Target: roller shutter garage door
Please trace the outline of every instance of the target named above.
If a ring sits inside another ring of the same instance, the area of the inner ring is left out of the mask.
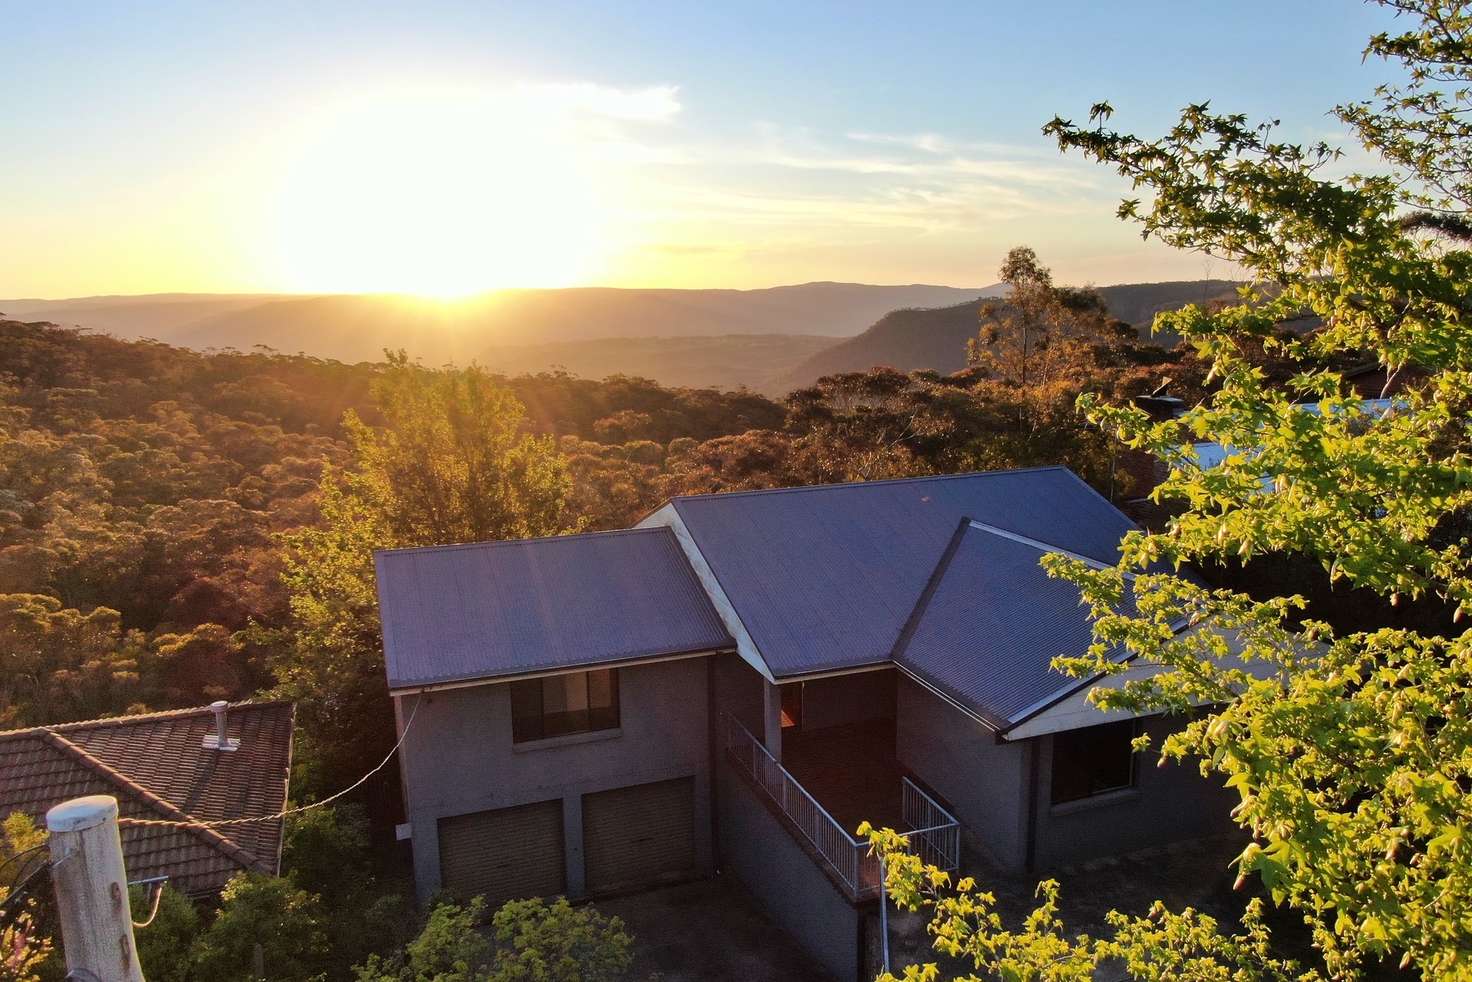
[[[639,785],[585,795],[583,801],[585,877],[588,891],[595,894],[645,887],[690,877],[695,872],[694,821],[694,780],[689,778]]]
[[[439,819],[438,827],[442,885],[453,894],[465,898],[483,895],[492,911],[506,900],[558,895],[566,892],[562,801],[558,799],[548,801]]]

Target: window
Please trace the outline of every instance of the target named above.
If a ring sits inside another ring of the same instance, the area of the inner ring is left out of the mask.
[[[1132,786],[1134,754],[1130,745],[1136,734],[1136,720],[1126,720],[1070,731],[1055,733],[1053,739],[1051,798],[1053,805],[1069,802]]]
[[[618,727],[620,723],[618,677],[615,670],[596,670],[511,683],[513,741],[517,743]]]

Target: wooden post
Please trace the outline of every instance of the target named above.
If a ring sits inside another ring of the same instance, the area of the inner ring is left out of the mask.
[[[50,809],[46,815],[53,880],[69,977],[107,982],[145,982],[137,958],[118,824],[118,802],[113,796],[95,795],[69,800]]]

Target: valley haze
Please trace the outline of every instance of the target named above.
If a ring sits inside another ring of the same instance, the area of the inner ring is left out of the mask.
[[[402,349],[427,365],[478,363],[507,375],[559,370],[590,379],[619,374],[645,376],[666,385],[749,389],[778,395],[832,373],[885,365],[903,370],[955,371],[965,365],[965,340],[976,333],[980,301],[1003,293],[1001,285],[972,288],[818,282],[761,289],[635,289],[592,287],[496,291],[454,302],[395,295],[189,294],[0,300],[0,314],[23,320],[52,322],[130,339],[146,338],[197,350],[269,348],[278,352],[353,362],[382,360],[385,351]],[[1158,310],[1228,297],[1234,285],[1227,280],[1204,280],[1100,287],[1112,314],[1146,332]]]

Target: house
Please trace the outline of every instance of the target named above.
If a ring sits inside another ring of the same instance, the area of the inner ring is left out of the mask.
[[[1251,447],[1225,446],[1217,441],[1198,441],[1179,446],[1184,457],[1168,460],[1143,450],[1127,448],[1119,453],[1116,462],[1117,472],[1124,477],[1131,496],[1122,503],[1129,513],[1142,524],[1152,529],[1162,527],[1177,508],[1171,501],[1156,502],[1149,496],[1172,474],[1172,469],[1205,471],[1220,466],[1230,457],[1252,458],[1258,451]],[[1152,394],[1134,397],[1133,403],[1157,422],[1180,418],[1188,408],[1180,398]],[[1368,425],[1379,420],[1405,402],[1398,396],[1362,397],[1357,402],[1357,412]],[[1386,373],[1378,366],[1371,365],[1344,372],[1344,378],[1354,389],[1362,391],[1376,385],[1385,386]],[[1295,410],[1311,415],[1320,415],[1323,411],[1322,403],[1294,403]],[[1263,491],[1272,491],[1277,486],[1275,475],[1265,474],[1258,479]],[[1404,383],[1399,376],[1391,376],[1391,391],[1399,391]],[[1412,368],[1403,373],[1412,380],[1418,376]]]
[[[201,822],[272,816],[284,809],[292,749],[294,705],[284,702],[218,704],[213,706],[69,723],[0,732],[0,819],[20,810],[42,827],[48,808],[83,795],[106,794],[118,799],[120,817]],[[283,826],[280,818],[217,828],[124,825],[120,830],[125,865],[131,882],[164,878],[175,888],[198,900],[216,895],[233,874],[244,871],[279,874]]]
[[[1244,449],[1211,441],[1191,443],[1190,463],[1182,466],[1193,467],[1203,471],[1220,466],[1230,457],[1242,457],[1249,460],[1254,459],[1259,451],[1251,447]],[[1358,425],[1367,426],[1372,425],[1399,408],[1405,408],[1404,400],[1397,398],[1362,398],[1354,404]],[[1292,408],[1296,411],[1313,416],[1321,416],[1324,411],[1322,403],[1297,403]],[[1276,486],[1276,475],[1264,474],[1259,480],[1264,491],[1272,491]],[[1336,413],[1329,418],[1344,418]]]
[[[1042,870],[1228,828],[1229,797],[1189,768],[1143,766],[1129,742],[1142,729],[1161,736],[1179,721],[1103,715],[1084,702],[1088,684],[1051,670],[1053,656],[1083,651],[1092,635],[1074,585],[1047,577],[1039,558],[1056,550],[1108,565],[1131,522],[1068,470],[1052,467],[891,481],[677,497],[628,530],[540,539],[386,551],[376,556],[387,671],[403,743],[400,759],[417,886],[422,896],[441,888],[496,900],[535,894],[598,895],[721,870],[734,873],[835,978],[855,977],[867,912],[879,890],[877,863],[852,833],[863,819],[912,832],[911,846],[944,867],[958,864],[962,843],[1009,870]]]

